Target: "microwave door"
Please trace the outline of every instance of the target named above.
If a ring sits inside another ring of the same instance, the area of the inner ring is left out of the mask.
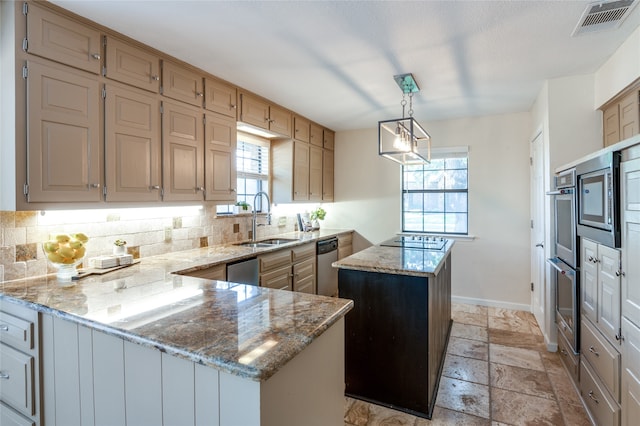
[[[609,224],[607,217],[607,213],[609,206],[607,194],[607,173],[597,172],[594,174],[583,176],[580,182],[580,222],[581,224],[603,229],[607,229]]]

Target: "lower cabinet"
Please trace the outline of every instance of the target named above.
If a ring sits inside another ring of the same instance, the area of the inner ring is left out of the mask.
[[[598,426],[616,426],[620,424],[620,407],[602,384],[598,377],[588,363],[581,359],[580,368],[580,383],[579,388],[584,402]]]
[[[296,425],[301,424],[319,426],[342,422],[344,402],[344,320],[340,320],[266,381],[256,381],[231,374],[165,353],[160,350],[144,346],[53,316],[42,314],[42,336],[44,423],[48,426],[99,425],[172,426]],[[35,425],[0,403],[0,418],[2,426]]]
[[[640,329],[626,318],[622,318],[622,332],[624,339],[622,350],[621,398],[621,404],[623,408],[622,415],[622,426],[629,426],[636,425],[640,418]]]
[[[0,301],[0,425],[42,425],[41,418],[40,381],[40,343],[37,337],[39,332],[39,313],[20,306]]]
[[[259,256],[259,274],[260,286],[270,288],[285,290],[290,290],[314,294],[316,294],[316,243],[308,243],[288,249],[284,249],[263,255]]]

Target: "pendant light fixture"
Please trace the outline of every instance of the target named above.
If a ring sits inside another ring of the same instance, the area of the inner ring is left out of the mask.
[[[379,144],[379,155],[405,165],[410,165],[430,163],[431,155],[431,137],[413,117],[412,99],[414,94],[420,90],[412,74],[394,75],[394,79],[402,91],[402,118],[382,121],[378,122]],[[406,97],[408,97],[408,117],[405,117]]]

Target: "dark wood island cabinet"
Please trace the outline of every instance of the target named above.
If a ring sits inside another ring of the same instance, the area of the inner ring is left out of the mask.
[[[345,395],[406,412],[422,417],[431,418],[445,356],[451,323],[451,241],[440,251],[374,246],[333,264],[339,268],[339,297],[354,300],[354,309],[345,316]]]

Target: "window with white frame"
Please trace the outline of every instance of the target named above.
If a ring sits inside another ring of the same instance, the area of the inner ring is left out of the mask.
[[[402,232],[468,235],[468,147],[457,147],[454,148],[433,149],[430,164],[403,166],[402,171]]]
[[[269,192],[269,140],[245,133],[238,132],[237,137],[236,162],[237,172],[237,202],[245,202],[258,212],[263,211],[263,197],[258,197],[256,206],[253,206],[254,197],[259,191]],[[221,205],[217,207],[217,213],[221,214],[233,212],[233,205]]]

